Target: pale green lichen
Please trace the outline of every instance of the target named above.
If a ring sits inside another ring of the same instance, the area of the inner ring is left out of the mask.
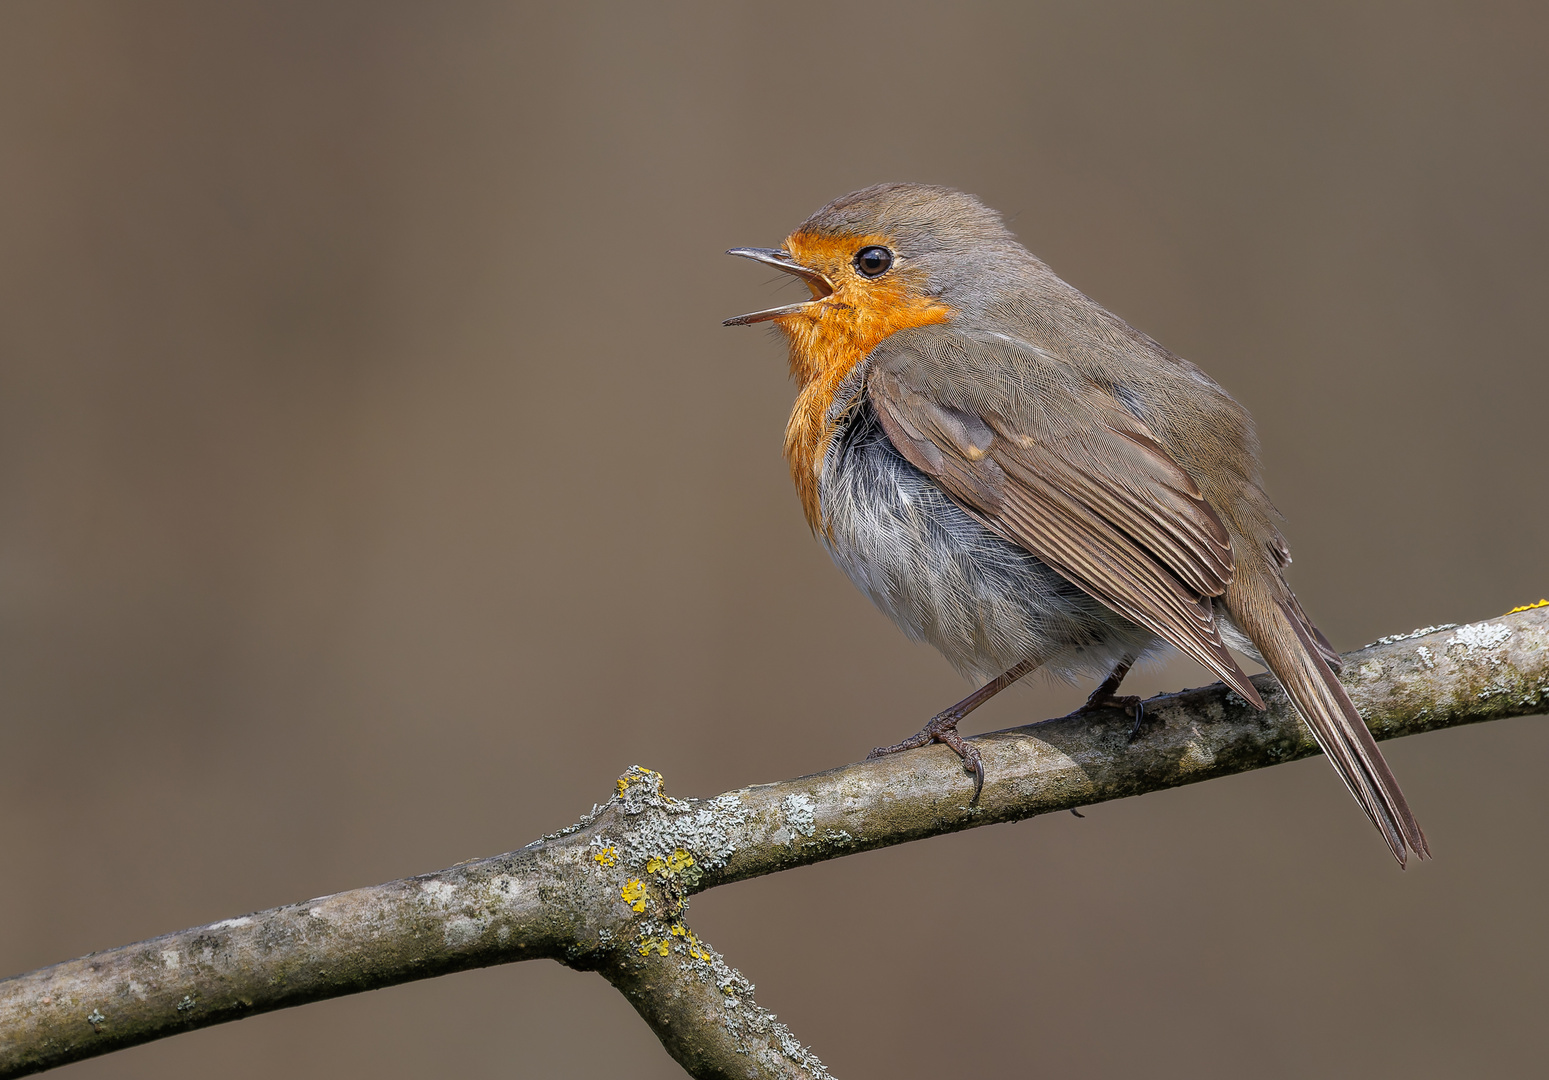
[[[747,822],[746,812],[736,794],[726,794],[712,800],[677,800],[664,795],[661,774],[635,765],[619,779],[620,807],[626,815],[637,818],[625,834],[613,840],[628,865],[645,867],[652,858],[671,859],[670,853],[681,850],[694,861],[677,871],[690,889],[704,872],[723,866],[735,849],[738,832]]]
[[[781,826],[771,834],[770,838],[774,843],[787,844],[793,843],[798,837],[811,837],[815,830],[815,813],[816,803],[806,792],[797,792],[785,796],[780,803],[782,822]]]
[[[785,822],[794,832],[802,836],[813,836],[815,803],[811,796],[804,792],[788,794],[782,801],[781,806]]]
[[[754,985],[739,972],[727,965],[721,955],[680,924],[673,924],[661,937],[669,943],[669,951],[678,950],[690,960],[689,969],[696,978],[720,991],[722,1010],[719,1019],[723,1027],[733,1038],[739,1054],[758,1055],[761,1044],[777,1050],[779,1054],[808,1072],[816,1080],[833,1080],[832,1076],[810,1049],[801,1044],[774,1014],[763,1009],[753,998]]]
[[[1504,643],[1512,634],[1512,628],[1496,624],[1480,623],[1460,627],[1456,632],[1445,644],[1448,647],[1459,645],[1469,652],[1480,649],[1492,649]]]
[[[1408,633],[1382,637],[1373,642],[1367,644],[1363,649],[1386,645],[1427,636],[1434,633],[1456,628],[1457,624],[1449,623],[1426,627],[1414,630]]]

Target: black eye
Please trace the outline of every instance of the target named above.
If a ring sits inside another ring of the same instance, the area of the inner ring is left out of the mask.
[[[876,246],[871,246],[862,249],[856,255],[854,261],[855,268],[863,275],[869,277],[877,277],[884,273],[892,266],[893,256],[890,250],[884,247]]]

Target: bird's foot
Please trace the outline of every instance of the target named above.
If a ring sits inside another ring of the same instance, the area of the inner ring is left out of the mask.
[[[1086,713],[1106,708],[1118,709],[1133,716],[1133,723],[1128,741],[1135,742],[1141,735],[1146,715],[1142,698],[1136,695],[1116,695],[1098,690],[1081,707],[1076,710],[1077,714]]]
[[[949,711],[933,717],[921,731],[897,744],[873,749],[868,755],[868,760],[882,757],[927,745],[933,742],[940,742],[949,747],[962,759],[965,771],[974,777],[974,793],[969,805],[976,805],[981,795],[984,782],[984,769],[979,751],[958,733],[957,726],[962,718]]]

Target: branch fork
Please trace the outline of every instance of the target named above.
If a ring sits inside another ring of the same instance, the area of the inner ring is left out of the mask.
[[[233,918],[100,953],[0,981],[0,1078],[25,1075],[185,1031],[308,1002],[497,963],[542,957],[601,974],[630,1000],[676,1060],[695,1078],[828,1078],[819,1060],[753,998],[753,987],[683,920],[691,895],[714,886],[862,851],[996,822],[1010,821],[1277,764],[1317,753],[1316,745],[1273,679],[1254,680],[1269,709],[1262,714],[1219,684],[1147,701],[1145,733],[1132,745],[1130,719],[1114,710],[1099,710],[976,737],[987,775],[979,802],[954,753],[939,745],[705,799],[669,798],[659,773],[637,766],[620,776],[613,795],[574,826],[510,853],[428,874]],[[1549,601],[1479,624],[1437,627],[1389,637],[1347,656],[1343,679],[1378,740],[1468,723],[1541,713],[1549,707]]]

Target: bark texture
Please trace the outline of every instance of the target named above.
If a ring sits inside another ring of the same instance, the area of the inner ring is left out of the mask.
[[[972,781],[950,750],[937,746],[702,800],[668,797],[658,772],[636,766],[619,778],[613,796],[574,826],[511,853],[429,874],[234,918],[89,956],[0,981],[0,1077],[19,1076],[247,1015],[481,966],[542,957],[600,973],[624,994],[687,1072],[698,1078],[827,1077],[821,1063],[753,999],[752,987],[682,920],[690,895],[718,885],[853,853],[992,823],[1010,821],[1295,760],[1319,752],[1286,696],[1269,676],[1254,679],[1269,708],[1262,714],[1220,684],[1151,699],[1143,738],[1129,742],[1130,720],[1116,711],[1068,717],[977,737],[987,777],[981,801],[971,808]],[[1549,708],[1549,605],[1540,604],[1484,623],[1431,628],[1382,640],[1347,656],[1343,680],[1378,740],[1473,722],[1540,713]]]

